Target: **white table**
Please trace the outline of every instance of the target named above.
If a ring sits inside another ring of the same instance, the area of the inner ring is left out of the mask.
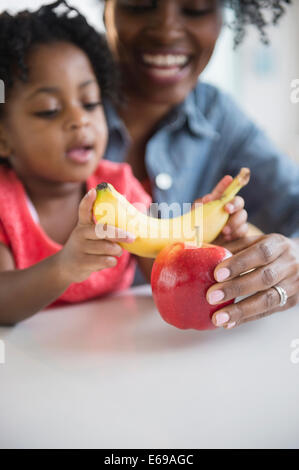
[[[13,328],[0,328],[0,339],[5,343],[5,363],[0,366],[0,448],[11,448],[146,448],[277,448],[299,448],[299,364],[291,362],[291,342],[299,336],[299,308],[293,309],[230,331],[220,330],[203,332],[178,330],[166,324],[155,310],[149,286],[143,286],[100,300],[41,313]]]

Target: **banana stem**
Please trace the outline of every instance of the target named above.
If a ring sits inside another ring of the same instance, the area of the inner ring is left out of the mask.
[[[248,168],[242,168],[239,173],[233,180],[223,193],[221,197],[221,202],[222,200],[223,205],[230,201],[238,192],[242,187],[248,184],[250,177],[250,169]]]

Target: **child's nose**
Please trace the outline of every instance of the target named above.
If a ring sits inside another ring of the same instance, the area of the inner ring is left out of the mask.
[[[80,128],[85,126],[89,124],[89,122],[90,122],[88,113],[81,107],[77,107],[70,110],[69,109],[65,122],[65,126],[68,130]]]

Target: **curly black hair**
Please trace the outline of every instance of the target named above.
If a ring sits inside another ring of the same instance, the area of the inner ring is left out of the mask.
[[[220,0],[223,6],[227,7],[234,12],[234,19],[226,24],[229,27],[234,31],[234,43],[235,47],[241,43],[245,36],[248,24],[256,26],[260,34],[260,37],[263,43],[267,44],[269,43],[269,39],[265,30],[270,24],[276,24],[280,18],[285,12],[285,8],[287,4],[291,4],[293,0]],[[100,0],[101,3],[106,3],[110,0]],[[269,18],[266,17],[270,14]]]
[[[80,14],[78,10],[70,6],[63,0],[59,0],[44,6],[33,12],[26,10],[22,11],[15,15],[11,15],[6,11],[0,14],[0,78],[4,83],[7,94],[13,86],[16,78],[26,82],[28,78],[28,67],[26,63],[26,58],[32,47],[38,44],[45,44],[60,41],[64,41],[73,43],[86,53],[92,65],[101,89],[102,96],[114,99],[117,95],[117,74],[115,65],[104,35],[97,32],[93,27],[89,25],[84,16]],[[0,118],[3,111],[3,106],[0,106]]]
[[[269,40],[266,30],[267,27],[272,24],[276,25],[279,20],[286,10],[286,6],[292,4],[292,0],[223,0],[224,5],[233,10],[234,14],[234,20],[227,25],[232,28],[235,33],[234,40],[235,47],[242,42],[246,33],[247,26],[250,25],[256,26],[260,34],[260,37],[263,43],[268,44]]]

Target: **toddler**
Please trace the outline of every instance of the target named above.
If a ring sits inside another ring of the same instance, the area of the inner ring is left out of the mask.
[[[0,15],[0,77],[6,86],[6,103],[0,106],[0,324],[11,325],[32,315],[45,308],[64,303],[79,302],[129,287],[132,283],[135,269],[135,259],[116,242],[134,240],[132,235],[116,231],[115,238],[99,239],[96,234],[92,214],[92,207],[96,197],[95,185],[103,181],[110,183],[131,202],[150,206],[151,199],[134,176],[129,165],[103,161],[108,134],[102,100],[115,97],[114,79],[116,75],[104,37],[97,33],[75,9],[68,6],[66,2],[59,1],[32,12],[25,11],[13,16],[5,12]],[[151,262],[139,259],[140,264],[150,273]],[[240,227],[246,222],[240,219]],[[242,212],[239,207],[235,212]]]

